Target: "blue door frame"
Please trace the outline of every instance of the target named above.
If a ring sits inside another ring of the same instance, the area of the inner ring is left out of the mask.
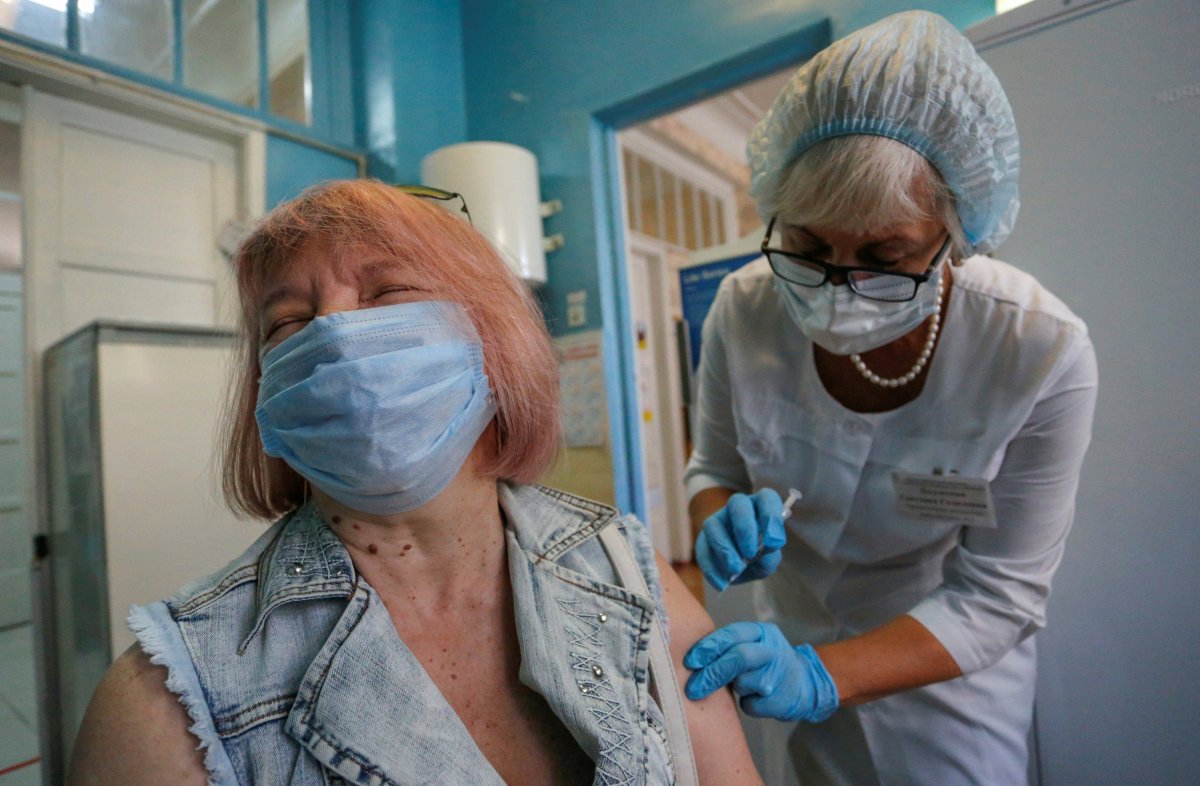
[[[625,237],[620,187],[620,166],[616,138],[618,131],[705,99],[781,69],[805,61],[832,42],[832,26],[827,19],[595,113],[591,123],[591,174],[597,231],[597,253],[605,361],[605,386],[607,395],[615,497],[619,510],[633,512],[645,521],[646,507],[641,481],[643,477],[635,371],[635,353],[625,255]]]

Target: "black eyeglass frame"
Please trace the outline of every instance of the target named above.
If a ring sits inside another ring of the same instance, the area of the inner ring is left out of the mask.
[[[473,222],[464,197],[459,193],[433,187],[422,185],[394,184],[393,187],[404,193],[421,198],[427,198],[448,201],[455,199],[461,200],[461,212],[467,216],[468,220],[473,226]]]
[[[859,296],[882,302],[908,302],[915,298],[921,284],[928,282],[938,268],[946,259],[952,246],[952,236],[948,236],[924,273],[915,274],[861,266],[845,266],[835,265],[806,255],[771,247],[768,245],[777,217],[771,218],[759,250],[766,256],[773,272],[782,279],[799,286],[814,288],[824,285],[835,275],[842,274],[850,288]],[[870,273],[874,276],[892,276],[908,279],[916,282],[912,292],[907,298],[880,298],[860,291],[850,273],[856,272]],[[778,254],[814,266],[822,271],[824,275],[820,282],[814,283],[794,280],[783,273],[776,267],[772,254]]]

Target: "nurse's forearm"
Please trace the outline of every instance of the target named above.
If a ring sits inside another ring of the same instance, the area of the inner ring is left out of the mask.
[[[816,647],[818,654],[837,686],[840,704],[846,706],[864,703],[897,692],[962,676],[962,672],[947,650],[922,624],[912,617],[904,615],[860,636]]]
[[[733,490],[721,487],[710,487],[700,491],[690,500],[688,510],[693,532],[699,532],[705,520],[724,506],[735,492]]]

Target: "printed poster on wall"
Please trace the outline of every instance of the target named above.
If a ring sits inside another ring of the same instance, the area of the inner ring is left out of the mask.
[[[690,349],[690,360],[693,373],[698,369],[700,355],[701,333],[703,322],[715,298],[717,290],[724,277],[761,256],[760,252],[757,251],[699,265],[683,268],[679,272],[681,289],[683,317],[687,327]]]

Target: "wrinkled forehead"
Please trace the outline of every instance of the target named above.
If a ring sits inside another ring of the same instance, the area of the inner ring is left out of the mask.
[[[421,257],[385,237],[365,238],[360,235],[347,236],[325,233],[314,233],[274,247],[260,258],[249,263],[250,268],[244,272],[242,286],[243,300],[247,306],[258,307],[271,291],[285,284],[299,273],[324,272],[339,278],[352,278],[383,269],[419,271]]]
[[[428,288],[445,288],[447,277],[439,262],[442,258],[436,249],[408,237],[398,242],[391,239],[339,241],[322,238],[313,238],[299,248],[293,256],[293,260],[302,257],[310,264],[316,264],[347,281],[365,281],[383,274],[402,274],[404,278],[419,282]]]
[[[348,279],[358,277],[365,268],[404,273],[404,284],[414,283],[440,299],[462,301],[473,284],[462,246],[465,242],[459,221],[444,211],[415,198],[331,205],[302,203],[292,208],[277,208],[277,216],[268,218],[238,257],[238,286],[244,320],[249,327],[256,327],[263,302],[272,290],[299,280],[292,274],[299,267],[311,274],[331,275]]]

